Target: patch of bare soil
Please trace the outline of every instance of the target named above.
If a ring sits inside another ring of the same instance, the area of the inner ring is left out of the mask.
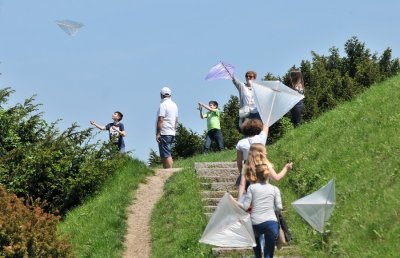
[[[148,178],[147,182],[140,185],[135,195],[135,199],[128,209],[128,222],[127,220],[128,227],[127,234],[125,238],[125,247],[124,258],[143,258],[150,257],[151,246],[150,225],[150,219],[153,208],[162,195],[165,181],[174,173],[181,170],[181,168],[175,168],[171,169],[161,169],[155,170],[155,175]]]

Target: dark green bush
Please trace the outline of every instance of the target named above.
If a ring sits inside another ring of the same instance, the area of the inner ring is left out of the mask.
[[[24,203],[13,194],[7,193],[3,186],[0,185],[0,257],[74,257],[71,247],[66,239],[61,239],[57,234],[57,226],[59,218],[53,215],[45,213],[40,207],[34,206],[26,207]]]
[[[57,128],[57,122],[49,124],[41,118],[41,113],[35,114],[39,106],[33,104],[34,98],[27,99],[24,103],[8,108],[3,107],[9,95],[14,92],[9,88],[0,90],[0,183],[6,186],[8,190],[20,197],[45,200],[48,206],[44,207],[46,211],[63,213],[97,191],[106,179],[118,166],[121,154],[114,150],[111,144],[90,143],[93,138],[92,129],[78,131],[78,125],[74,124],[61,133]]]
[[[201,153],[203,144],[202,138],[197,133],[192,131],[192,130],[185,128],[182,124],[178,124],[176,131],[176,133],[174,143],[172,149],[172,155],[177,158],[187,158],[195,155],[196,154]]]

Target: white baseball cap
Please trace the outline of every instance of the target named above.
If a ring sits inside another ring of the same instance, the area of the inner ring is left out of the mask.
[[[170,88],[166,87],[164,87],[162,88],[160,93],[162,94],[160,95],[167,96],[171,96],[171,92]]]

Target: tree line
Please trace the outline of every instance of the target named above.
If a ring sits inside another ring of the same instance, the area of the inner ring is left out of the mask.
[[[110,143],[93,142],[93,128],[79,130],[79,126],[75,123],[62,132],[57,127],[57,122],[47,123],[42,117],[42,113],[38,112],[40,105],[34,103],[34,96],[11,107],[6,107],[9,97],[14,91],[10,88],[0,89],[0,182],[7,190],[27,199],[35,200],[39,199],[46,202],[45,209],[50,212],[62,214],[95,193],[103,183],[129,156],[118,153]],[[400,69],[399,58],[392,58],[391,49],[387,48],[380,56],[372,52],[354,36],[346,42],[344,48],[344,57],[340,56],[338,47],[331,47],[327,56],[311,52],[313,59],[301,61],[300,66],[305,82],[305,121],[310,121],[344,101],[348,101],[374,83],[379,82],[397,74]],[[223,108],[221,116],[221,126],[226,149],[233,149],[242,137],[238,127],[239,98],[233,94]],[[174,158],[187,158],[202,152],[206,132],[199,134],[179,123],[173,150]],[[285,116],[270,128],[268,144],[274,143],[289,130],[293,130],[289,117]],[[280,80],[289,86],[289,71],[294,67],[290,67],[285,75],[281,77],[267,73],[263,80]],[[149,165],[155,165],[160,161],[156,151],[150,150]],[[216,146],[211,146],[216,150]]]
[[[340,56],[339,48],[331,47],[328,55],[321,55],[311,50],[311,60],[302,60],[299,67],[303,75],[305,86],[305,104],[304,121],[311,121],[323,113],[332,109],[342,102],[350,100],[373,84],[384,80],[398,74],[400,70],[400,63],[399,58],[392,58],[392,48],[386,48],[380,56],[376,52],[372,53],[357,37],[351,37],[344,45],[344,55]],[[187,128],[183,124],[179,124],[172,151],[174,158],[185,158],[202,153],[206,135],[206,131],[201,135]],[[227,149],[233,149],[238,141],[243,137],[239,130],[238,123],[239,97],[231,95],[229,100],[223,107],[221,118],[221,130],[224,137],[224,144]],[[273,143],[284,135],[286,131],[293,129],[288,114],[270,128],[269,133],[268,144]],[[280,80],[286,85],[290,85],[290,70],[296,66],[291,66],[283,76],[276,76],[268,72],[262,80]],[[156,151],[151,149],[149,155],[148,163],[153,166],[159,163],[160,159]],[[213,150],[217,150],[216,146],[212,146]]]

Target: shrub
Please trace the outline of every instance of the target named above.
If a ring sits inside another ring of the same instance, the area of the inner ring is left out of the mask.
[[[0,184],[6,186],[8,190],[20,197],[45,200],[48,206],[44,207],[46,211],[63,213],[67,210],[79,204],[86,198],[92,195],[100,188],[103,183],[117,168],[122,155],[114,150],[112,144],[89,143],[93,139],[92,129],[78,130],[79,126],[75,123],[64,131],[60,132],[57,127],[57,122],[49,124],[43,120],[40,113],[36,114],[39,105],[33,104],[34,98],[27,99],[23,104],[19,104],[5,109],[2,104],[7,102],[7,98],[14,91],[9,88],[0,90]]]
[[[74,257],[71,246],[66,239],[60,239],[57,233],[57,226],[59,218],[53,215],[45,213],[40,207],[34,206],[27,207],[23,203],[16,195],[7,193],[4,187],[0,185],[0,257]]]

